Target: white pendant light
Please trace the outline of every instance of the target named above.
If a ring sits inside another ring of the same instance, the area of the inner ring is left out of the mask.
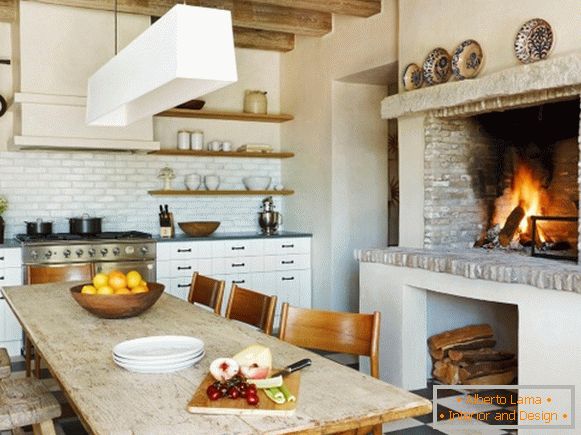
[[[237,73],[230,11],[183,5],[176,5],[94,74],[88,81],[87,124],[95,126],[125,126],[135,121],[158,113],[221,88],[237,81]]]

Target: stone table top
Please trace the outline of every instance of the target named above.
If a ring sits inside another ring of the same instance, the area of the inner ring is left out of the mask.
[[[152,308],[138,317],[128,319],[110,320],[95,317],[76,304],[69,292],[70,284],[57,283],[3,288],[3,295],[75,408],[88,431],[99,434],[179,434],[188,433],[205,434],[228,433],[246,434],[257,433],[329,433],[429,413],[432,403],[420,397],[312,353],[256,331],[242,324],[222,318],[165,293]],[[302,358],[312,358],[312,366],[302,371],[297,410],[293,416],[279,417],[189,414],[186,407],[193,394],[208,372],[210,362],[218,357],[232,355],[252,343],[259,343],[272,349],[274,366],[283,367]],[[114,365],[111,354],[115,344],[129,339],[152,335],[185,335],[196,336],[205,342],[206,357],[193,367],[170,374],[136,374]]]
[[[449,250],[391,247],[389,248],[355,250],[355,257],[360,262],[379,263],[401,267],[422,269],[434,272],[445,273],[456,275],[471,279],[480,279],[506,283],[512,283],[529,285],[543,289],[548,289],[575,292],[581,294],[581,267],[570,262],[537,258],[514,253],[497,250],[489,250],[473,248]]]

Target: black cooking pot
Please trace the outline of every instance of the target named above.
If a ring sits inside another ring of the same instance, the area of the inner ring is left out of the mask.
[[[102,218],[92,217],[86,214],[80,217],[69,218],[69,231],[71,234],[84,235],[93,235],[101,233],[101,228]]]
[[[52,234],[52,222],[46,222],[41,219],[37,219],[36,221],[32,222],[25,222],[26,226],[26,234],[31,236],[40,235],[47,235]]]

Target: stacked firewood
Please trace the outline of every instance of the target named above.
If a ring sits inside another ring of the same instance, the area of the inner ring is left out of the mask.
[[[517,360],[514,353],[502,351],[498,351],[492,348],[497,344],[490,324],[472,325],[444,332],[433,336],[428,339],[428,347],[433,363],[433,377],[445,384],[453,385],[460,384],[469,384],[508,385],[516,378],[517,370]]]

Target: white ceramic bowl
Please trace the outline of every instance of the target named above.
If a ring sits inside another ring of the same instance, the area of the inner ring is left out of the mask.
[[[197,174],[190,174],[185,176],[185,185],[188,190],[196,190],[200,187],[201,181],[201,176]]]
[[[243,178],[243,182],[247,190],[267,190],[271,182],[271,177],[265,176],[251,176]]]
[[[220,184],[220,177],[216,175],[207,175],[204,180],[207,190],[217,190]]]

